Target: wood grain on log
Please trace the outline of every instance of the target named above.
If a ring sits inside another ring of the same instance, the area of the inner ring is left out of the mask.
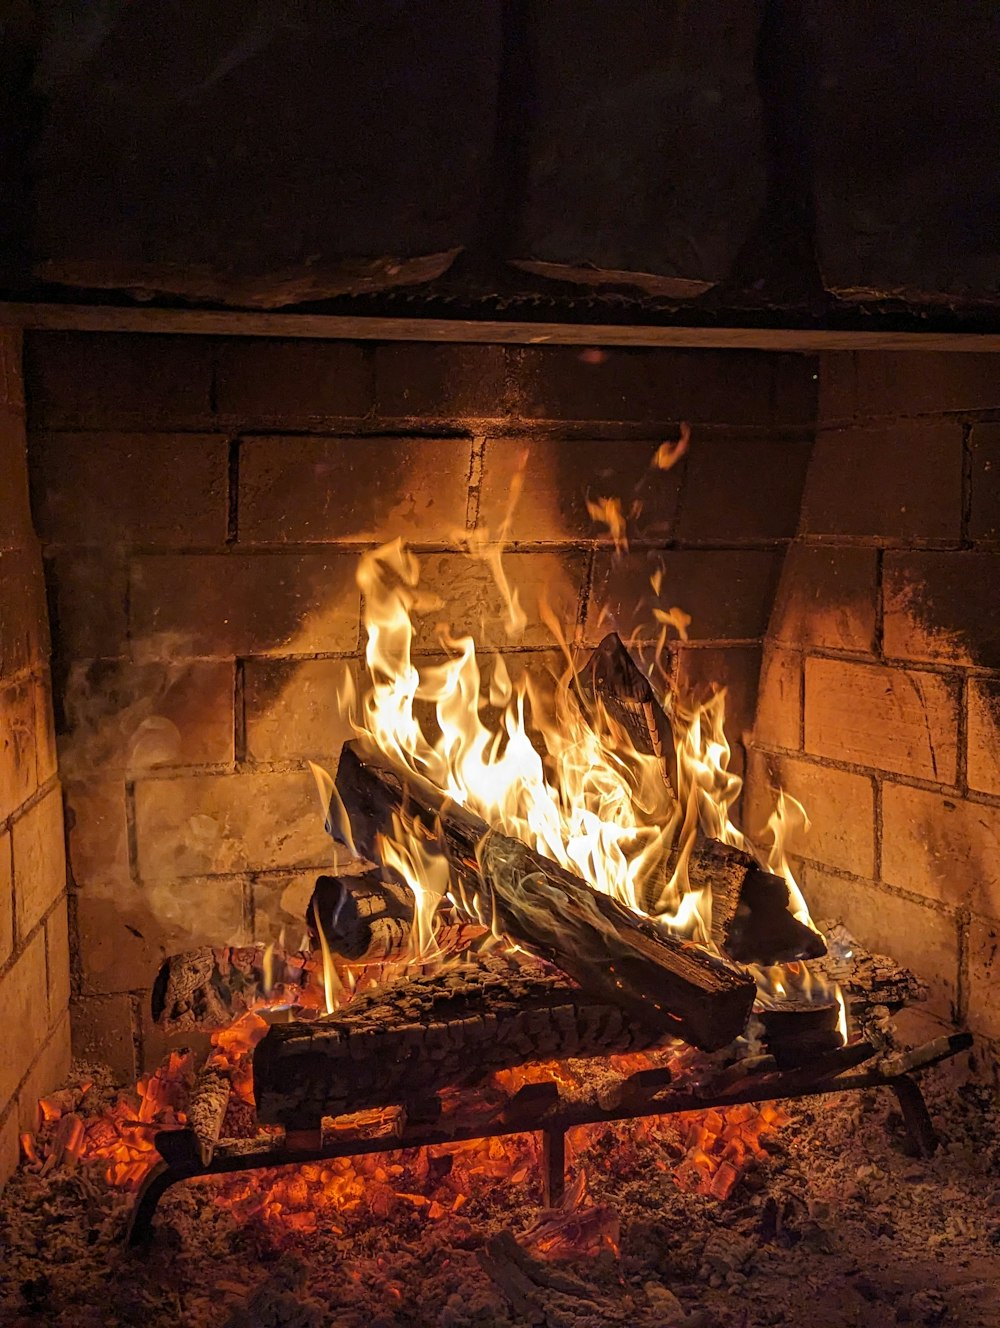
[[[601,641],[580,673],[579,682],[584,698],[591,704],[600,702],[611,719],[626,732],[636,751],[645,755],[655,755],[663,764],[664,776],[676,792],[677,784],[675,745],[671,723],[656,698],[650,683],[634,661],[617,633],[611,633]]]
[[[369,963],[405,954],[410,945],[414,912],[414,896],[409,887],[399,882],[385,880],[380,869],[360,876],[319,876],[307,910],[307,921],[314,946],[320,946],[319,928],[332,953],[346,959]],[[487,929],[459,917],[446,901],[435,912],[435,925],[447,939],[447,954],[466,948],[487,935]]]
[[[343,748],[335,784],[348,814],[358,851],[370,860],[378,861],[378,833],[389,828],[393,812],[420,824],[446,855],[452,870],[454,892],[462,910],[487,922],[531,953],[556,965],[597,1001],[620,1005],[634,1018],[664,1033],[672,1033],[710,1051],[726,1045],[746,1027],[756,988],[741,970],[669,935],[519,841],[491,829],[466,809],[455,805],[425,779],[398,770],[352,743]]]
[[[648,1048],[662,1042],[666,1035],[630,1020],[617,1005],[600,1003],[549,969],[493,958],[456,966],[432,976],[410,978],[356,998],[346,1009],[315,1024],[274,1025],[254,1051],[254,1084],[259,1120],[297,1130],[315,1127],[322,1117],[425,1100],[444,1087],[463,1087],[481,1081],[492,1072],[534,1060],[600,1056]]]

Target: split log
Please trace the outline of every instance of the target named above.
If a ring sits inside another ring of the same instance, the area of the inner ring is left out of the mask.
[[[784,1069],[805,1065],[815,1057],[835,1050],[844,1044],[839,1028],[840,1008],[837,1001],[813,1001],[787,999],[769,1007],[759,1008],[756,1012],[763,1026],[763,1041],[779,1068]]]
[[[626,732],[636,751],[645,755],[654,755],[662,761],[665,778],[675,791],[678,787],[674,738],[671,723],[656,698],[650,682],[635,663],[617,633],[611,633],[602,640],[578,676],[583,698],[592,706],[599,701],[611,719]]]
[[[318,877],[307,911],[306,918],[314,948],[320,947],[320,930],[332,953],[345,959],[368,963],[406,954],[410,946],[415,903],[412,891],[404,884],[384,879],[380,870],[354,877],[322,875]],[[442,942],[448,954],[459,953],[487,935],[487,929],[458,917],[445,901],[435,914],[435,924],[442,934]]]
[[[358,851],[370,860],[377,861],[377,837],[395,813],[437,842],[452,868],[454,898],[465,913],[491,925],[530,952],[556,965],[597,1002],[617,1004],[655,1031],[674,1034],[710,1051],[725,1046],[744,1030],[754,1000],[755,986],[742,971],[689,943],[677,940],[520,842],[494,830],[418,776],[397,770],[378,756],[363,755],[353,742],[343,748],[335,786],[348,814]]]
[[[629,1020],[618,1005],[600,1003],[553,971],[493,957],[450,968],[435,975],[410,978],[356,998],[347,1008],[316,1023],[273,1025],[253,1053],[254,1088],[259,1120],[293,1130],[317,1128],[322,1118],[385,1106],[423,1102],[443,1088],[469,1087],[495,1071],[537,1060],[593,1057],[649,1048],[669,1036]]]

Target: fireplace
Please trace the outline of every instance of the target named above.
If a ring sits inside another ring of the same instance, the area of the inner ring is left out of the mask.
[[[965,1076],[995,1077],[1000,886],[992,859],[1000,828],[1000,691],[991,569],[997,546],[998,395],[992,354],[866,351],[801,352],[345,341],[296,338],[35,331],[4,339],[3,652],[5,720],[0,890],[8,922],[1,982],[18,1031],[0,1110],[6,1170],[36,1122],[36,1101],[64,1077],[70,1049],[130,1080],[154,1074],[177,1041],[155,1019],[154,979],[165,958],[204,946],[290,952],[299,944],[317,877],[341,872],[352,856],[325,831],[311,763],[333,772],[352,732],[341,697],[364,676],[366,609],[355,577],[361,559],[397,537],[420,559],[424,608],[412,649],[418,666],[441,660],[440,621],[542,686],[569,651],[582,661],[614,630],[638,657],[659,647],[667,683],[702,703],[724,687],[728,770],[747,781],[734,816],[761,843],[780,789],[804,805],[811,827],[793,827],[786,849],[814,920],[844,920],[865,949],[891,955],[929,984],[929,999],[898,1017],[914,1042],[967,1028],[977,1039]],[[508,634],[505,601],[488,560],[468,556],[482,532],[504,529],[503,567],[526,618]]]

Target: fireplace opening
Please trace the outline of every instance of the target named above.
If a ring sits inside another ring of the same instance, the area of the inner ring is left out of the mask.
[[[120,1321],[248,1324],[792,1324],[821,1296],[827,1323],[997,1323],[995,1184],[1000,1157],[996,1087],[1000,800],[997,750],[995,360],[990,354],[656,350],[38,332],[4,337],[0,612],[4,726],[0,791],[0,981],[12,1035],[0,1112],[11,1263],[5,1289],[13,1321],[90,1322],[98,1276],[121,1297]],[[47,1221],[65,1225],[66,1276]],[[108,1264],[82,1273],[94,1245]]]

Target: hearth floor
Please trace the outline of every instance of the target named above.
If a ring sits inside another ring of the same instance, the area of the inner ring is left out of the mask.
[[[538,1218],[537,1170],[528,1166],[514,1180],[481,1178],[458,1210],[435,1218],[406,1202],[376,1216],[364,1202],[350,1212],[321,1212],[314,1233],[277,1233],[252,1219],[241,1224],[214,1203],[211,1181],[182,1185],[164,1197],[153,1247],[145,1257],[123,1248],[132,1195],[109,1189],[97,1171],[17,1173],[0,1198],[0,1325],[119,1328],[511,1328],[532,1323],[547,1328],[756,1328],[771,1324],[810,1328],[879,1328],[900,1324],[942,1324],[970,1328],[1000,1328],[1000,1107],[986,1090],[956,1090],[945,1069],[921,1079],[943,1145],[930,1161],[907,1156],[896,1103],[885,1090],[785,1104],[791,1122],[767,1140],[768,1158],[751,1165],[726,1202],[680,1192],[671,1181],[669,1139],[607,1139],[579,1157],[588,1174],[588,1203],[609,1206],[620,1220],[620,1252],[536,1265],[517,1311],[479,1261],[487,1240],[505,1229],[518,1233]]]

